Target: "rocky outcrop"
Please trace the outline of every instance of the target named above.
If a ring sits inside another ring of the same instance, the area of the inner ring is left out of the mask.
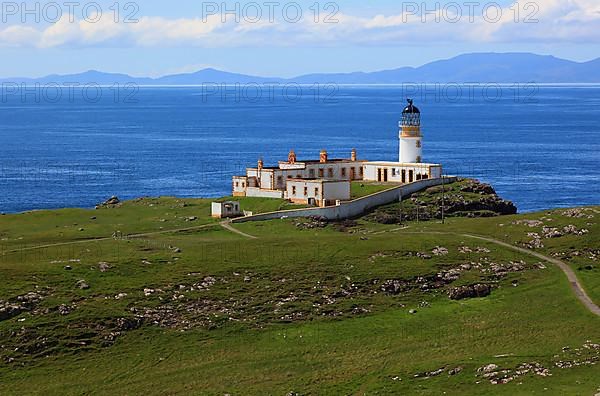
[[[116,196],[111,196],[110,198],[96,206],[96,209],[105,208],[117,207],[121,205],[121,203],[120,199]]]
[[[384,224],[392,224],[413,220],[425,221],[442,218],[442,214],[448,217],[490,217],[494,216],[516,214],[518,209],[511,201],[505,200],[498,196],[495,191],[490,185],[471,179],[460,179],[459,181],[443,186],[435,186],[414,194],[410,198],[404,199],[402,203],[385,206],[377,209],[366,218]]]
[[[304,229],[308,229],[323,228],[327,226],[328,224],[328,219],[322,216],[310,216],[302,220],[304,221],[300,221],[295,224],[297,228]]]
[[[42,300],[42,296],[39,293],[31,292],[24,295],[19,296],[9,301],[4,301],[0,300],[0,321],[7,320],[19,315],[24,312],[30,311]]]
[[[490,285],[484,284],[475,284],[471,285],[467,285],[463,286],[455,287],[449,290],[448,295],[450,299],[455,300],[459,300],[469,298],[481,297],[485,297],[490,294],[492,289]]]

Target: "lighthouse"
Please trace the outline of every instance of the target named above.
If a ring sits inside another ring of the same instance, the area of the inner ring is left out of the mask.
[[[404,109],[402,113],[402,120],[400,121],[399,144],[399,163],[422,163],[422,139],[420,127],[420,111],[413,103],[413,99],[408,99],[408,104]]]

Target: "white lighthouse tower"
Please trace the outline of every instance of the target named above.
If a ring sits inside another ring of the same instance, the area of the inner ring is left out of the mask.
[[[420,111],[413,103],[413,99],[408,99],[408,104],[404,109],[402,113],[402,120],[400,121],[399,152],[399,163],[422,163],[422,139],[420,127]]]

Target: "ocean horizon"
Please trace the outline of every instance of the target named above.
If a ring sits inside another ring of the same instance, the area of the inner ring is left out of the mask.
[[[0,111],[0,212],[8,213],[69,207],[91,208],[114,194],[126,200],[144,196],[217,197],[231,194],[231,177],[254,165],[260,156],[268,166],[286,158],[289,150],[294,149],[300,159],[316,159],[321,149],[327,149],[331,157],[349,157],[351,148],[357,148],[359,159],[396,161],[398,156],[398,123],[408,95],[422,111],[424,161],[444,164],[444,174],[472,177],[491,184],[503,198],[512,200],[521,212],[600,203],[600,170],[597,165],[600,151],[600,97],[597,84],[505,85],[479,86],[470,92],[448,85],[436,90],[425,84],[411,87],[391,85],[324,85],[317,86],[302,85],[302,92],[256,91],[256,87],[247,85],[223,92],[207,91],[202,87],[142,87],[128,92],[104,87],[100,96],[76,90],[55,100],[48,92],[29,96],[3,96]]]

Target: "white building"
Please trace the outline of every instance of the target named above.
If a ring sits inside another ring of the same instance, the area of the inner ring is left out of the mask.
[[[226,201],[222,202],[212,202],[211,211],[212,217],[217,218],[227,218],[240,216],[242,214],[239,202],[235,201]]]
[[[341,200],[349,200],[351,196],[350,191],[350,182],[347,180],[337,181],[339,180],[315,179],[301,179],[289,179],[287,183],[286,192],[286,196],[292,203],[306,204],[324,207],[324,206],[335,205],[336,201]]]
[[[336,201],[350,199],[350,181],[363,180],[363,163],[366,161],[358,160],[356,150],[352,150],[350,159],[330,159],[326,150],[321,151],[319,160],[298,161],[293,150],[288,154],[288,162],[280,161],[277,167],[265,167],[263,161],[259,159],[257,168],[248,168],[245,176],[233,176],[233,196],[284,198],[297,203],[310,204],[324,206]],[[298,184],[305,180],[304,185]]]
[[[295,152],[291,150],[286,161],[280,161],[277,167],[265,167],[263,161],[259,160],[256,168],[247,168],[245,176],[233,176],[233,196],[282,198],[297,203],[324,206],[335,204],[336,200],[350,200],[350,182],[360,180],[387,183],[410,183],[421,180],[442,177],[442,166],[438,164],[422,163],[422,138],[420,124],[420,112],[410,99],[402,114],[399,136],[399,162],[380,161],[372,162],[357,159],[357,151],[352,150],[350,159],[329,159],[326,150],[321,151],[319,160],[298,161]]]
[[[438,164],[416,163],[386,162],[379,161],[375,162],[368,162],[364,164],[364,181],[387,182],[392,182],[404,184],[426,179],[438,178],[442,177],[442,167]]]

